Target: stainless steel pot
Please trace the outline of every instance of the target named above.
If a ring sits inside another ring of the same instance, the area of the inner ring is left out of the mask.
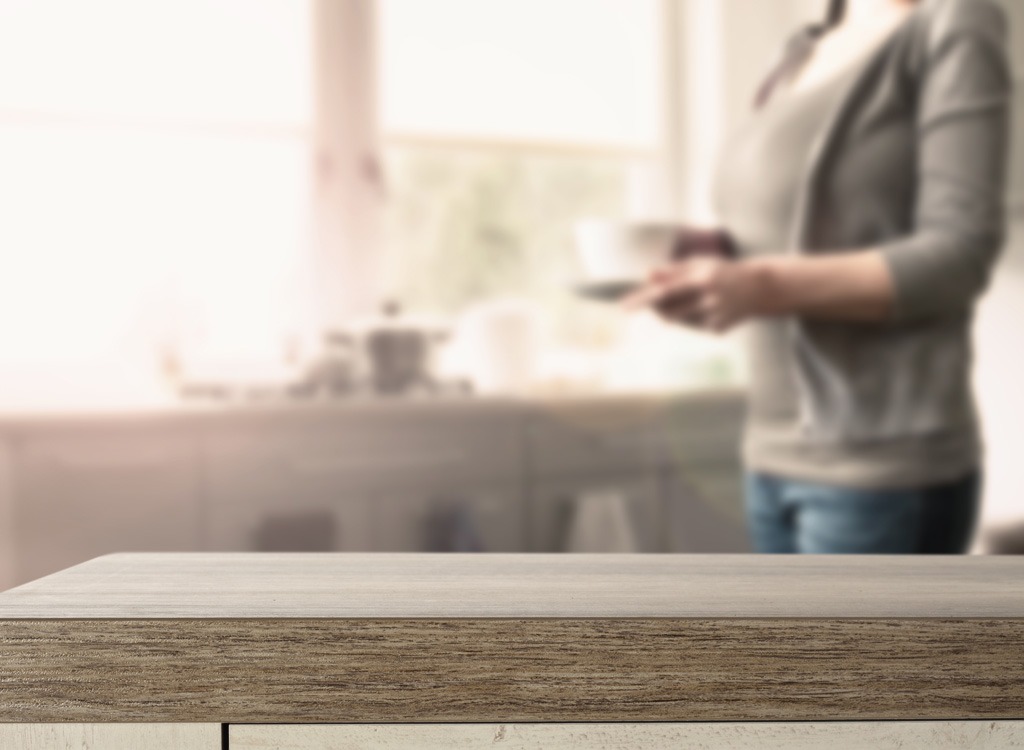
[[[364,325],[357,337],[366,362],[371,386],[376,393],[384,395],[397,395],[421,390],[432,391],[436,389],[437,383],[433,368],[437,347],[449,339],[449,333],[446,329],[409,320],[403,317],[399,303],[391,301],[383,305],[381,317]]]

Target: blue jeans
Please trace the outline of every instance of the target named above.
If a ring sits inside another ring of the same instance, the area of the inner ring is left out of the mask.
[[[793,553],[962,554],[968,550],[978,514],[981,479],[977,472],[957,481],[920,489],[878,490],[861,490],[824,485],[753,472],[746,475],[746,504],[751,536],[756,550],[763,553]]]

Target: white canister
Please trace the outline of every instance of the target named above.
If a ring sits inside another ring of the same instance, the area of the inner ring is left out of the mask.
[[[527,300],[505,299],[483,303],[466,312],[460,320],[457,339],[459,357],[477,392],[484,394],[521,394],[527,392],[535,381],[542,340],[543,326],[542,316],[536,304]]]

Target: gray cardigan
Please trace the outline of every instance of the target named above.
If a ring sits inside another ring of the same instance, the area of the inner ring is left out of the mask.
[[[816,254],[880,247],[894,280],[897,304],[889,320],[871,324],[800,318],[791,320],[792,355],[803,431],[816,442],[859,443],[977,431],[977,419],[970,385],[971,359],[970,331],[975,301],[985,288],[1003,241],[1005,184],[1012,86],[1006,49],[1007,21],[993,0],[923,0],[896,37],[873,57],[844,94],[807,163],[790,243],[793,253]]]

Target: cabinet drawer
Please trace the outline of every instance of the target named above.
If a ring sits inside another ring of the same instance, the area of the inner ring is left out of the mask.
[[[197,750],[218,750],[222,747],[220,723],[189,724],[0,724],[0,747],[11,750],[63,750],[68,747],[80,750]]]
[[[372,512],[372,499],[354,490],[333,493],[296,491],[286,496],[262,493],[254,493],[236,502],[211,504],[206,511],[205,550],[216,552],[294,552],[371,551],[377,549]]]
[[[525,548],[525,504],[519,488],[467,487],[454,492],[432,492],[426,487],[416,494],[385,493],[375,499],[373,506],[375,525],[373,536],[379,552],[522,552]]]
[[[129,551],[187,551],[199,549],[199,495],[194,447],[187,437],[148,434],[30,438],[15,453],[17,498],[14,515],[18,553],[17,576],[24,582],[106,553]]]
[[[552,479],[534,484],[531,488],[529,514],[532,552],[585,552],[596,553],[617,552],[654,553],[666,551],[664,503],[657,475],[653,473],[646,475],[624,474],[563,480]]]
[[[297,488],[331,490],[342,485],[357,487],[416,487],[426,483],[448,483],[516,477],[521,471],[520,451],[515,433],[497,426],[408,423],[361,429],[349,425],[219,432],[204,437],[203,452],[211,502],[215,503],[255,493],[290,493]]]
[[[527,430],[528,450],[532,473],[537,476],[546,477],[568,476],[611,471],[636,471],[657,466],[663,460],[665,443],[663,431],[654,426],[606,428],[551,418],[533,420]]]
[[[324,725],[231,725],[229,731],[231,750],[483,750],[497,746],[535,750],[588,749],[621,750],[699,747],[708,750],[815,750],[826,747],[871,750],[926,750],[1021,747],[1024,743],[1024,721],[950,721],[940,722],[697,723],[531,724]]]
[[[17,452],[20,479],[36,486],[60,487],[68,491],[81,490],[83,486],[110,489],[125,488],[127,483],[142,482],[155,475],[181,474],[183,468],[191,470],[194,451],[192,443],[187,436],[146,435],[107,435],[42,438],[30,438],[19,444]]]
[[[669,465],[698,466],[708,462],[738,462],[745,415],[745,407],[742,397],[681,400],[672,407],[666,416],[666,458]]]

